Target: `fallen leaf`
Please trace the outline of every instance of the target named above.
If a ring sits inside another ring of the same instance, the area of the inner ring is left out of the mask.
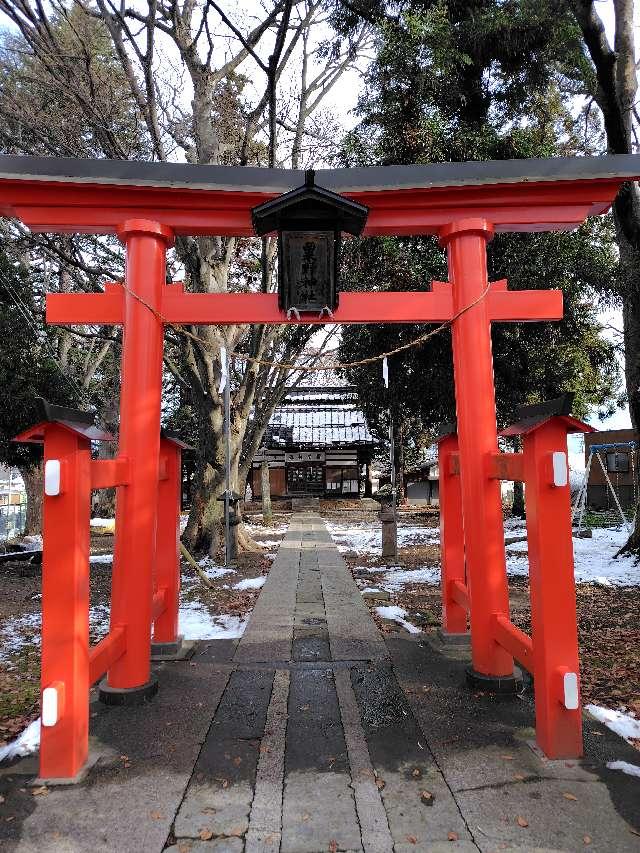
[[[310,819],[310,815],[307,813],[306,813],[302,815],[302,821],[305,822],[309,820]]]
[[[338,846],[336,841],[335,840],[331,840],[328,850],[329,850],[329,853],[337,853]]]
[[[157,811],[151,811],[150,816],[155,820],[160,820],[164,818],[164,816],[161,812]]]
[[[212,839],[214,834],[212,830],[208,829],[201,829],[199,833],[199,838],[204,841],[208,841],[208,840]]]
[[[33,796],[44,796],[48,795],[49,791],[47,787],[45,786],[40,786],[42,787],[35,788],[32,792]]]
[[[592,839],[589,835],[585,835],[583,838],[583,842],[586,847],[592,843]]]
[[[505,754],[500,757],[504,760],[510,761],[514,760],[514,756],[509,754]]]
[[[422,775],[422,770],[416,767],[412,771],[412,776],[415,778],[420,778]]]
[[[434,804],[433,803],[435,798],[432,792],[426,790],[422,790],[420,796],[420,798],[423,803],[430,806]]]
[[[243,833],[243,828],[241,827],[233,827],[229,833],[230,837],[241,837]]]
[[[448,832],[447,837],[448,840],[453,842],[458,840],[458,834],[452,831]]]
[[[406,838],[409,843],[413,845],[417,844],[417,837],[413,835],[407,835]]]
[[[526,777],[522,774],[515,774],[514,776],[514,780],[519,781],[523,781],[525,778]]]
[[[517,823],[520,827],[525,828],[529,826],[529,824],[527,820],[522,816],[518,816],[516,820]]]
[[[386,784],[384,780],[380,778],[376,779],[376,785],[377,789],[381,791],[382,790],[384,789]]]
[[[576,796],[569,792],[565,792],[564,791],[563,796],[566,800],[573,801],[577,801],[578,798]]]

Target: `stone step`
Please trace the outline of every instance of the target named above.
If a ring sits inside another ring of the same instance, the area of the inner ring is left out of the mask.
[[[296,497],[292,498],[292,508],[294,511],[307,510],[319,510],[320,504],[320,499],[317,497],[304,496],[306,497]]]

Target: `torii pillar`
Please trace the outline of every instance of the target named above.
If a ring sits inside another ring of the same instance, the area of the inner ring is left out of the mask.
[[[469,681],[476,686],[497,692],[513,692],[516,688],[512,656],[495,642],[491,624],[496,614],[509,617],[509,606],[500,482],[489,478],[487,464],[489,456],[498,452],[494,381],[491,338],[491,300],[483,297],[489,287],[487,271],[487,245],[493,236],[493,227],[484,219],[467,219],[454,222],[439,232],[440,243],[447,248],[454,317],[461,309],[469,308],[452,323],[452,338],[466,568],[471,605],[470,611],[472,656],[472,667],[468,672]]]
[[[154,221],[133,218],[124,222],[118,229],[118,235],[126,248],[120,411],[119,456],[127,459],[130,466],[130,481],[125,489],[119,490],[116,503],[116,537],[113,562],[111,628],[125,625],[127,641],[125,653],[113,665],[100,691],[101,699],[110,704],[129,704],[141,701],[157,692],[157,679],[151,677],[150,665],[153,595],[158,495],[163,348],[164,328],[159,314],[166,275],[166,250],[173,240],[172,230]]]

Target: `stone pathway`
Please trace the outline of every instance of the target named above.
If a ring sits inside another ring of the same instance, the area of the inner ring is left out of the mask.
[[[92,706],[92,732],[104,757],[83,784],[34,796],[25,784],[28,768],[4,770],[0,776],[0,848],[11,853],[140,851],[182,853],[276,853],[459,851],[557,851],[592,850],[607,853],[640,851],[640,780],[606,769],[606,761],[620,759],[639,764],[637,753],[593,721],[585,725],[587,757],[583,762],[548,762],[531,749],[533,715],[530,697],[501,700],[469,692],[464,685],[464,650],[445,651],[399,632],[383,640],[320,516],[310,513],[295,514],[241,641],[203,641],[191,662],[164,663],[158,669],[162,689],[152,703],[138,710]]]

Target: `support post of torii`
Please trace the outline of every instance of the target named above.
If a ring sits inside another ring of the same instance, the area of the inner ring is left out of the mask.
[[[513,659],[493,638],[492,623],[495,613],[509,618],[509,607],[500,483],[488,477],[487,458],[498,451],[489,301],[481,297],[488,287],[486,247],[493,234],[492,226],[481,218],[455,222],[440,232],[440,242],[447,247],[454,314],[469,306],[474,305],[453,321],[452,336],[465,551],[471,607],[472,668],[467,675],[475,685],[501,692],[515,690]]]
[[[166,248],[172,241],[172,231],[166,227],[150,220],[127,220],[117,232],[126,248],[126,265],[123,307],[123,345],[120,405],[119,456],[130,460],[130,481],[126,488],[119,490],[116,503],[116,538],[114,552],[112,587],[111,630],[123,625],[127,638],[126,651],[111,667],[100,691],[101,700],[113,704],[128,703],[146,698],[157,692],[157,679],[152,679],[150,668],[153,595],[153,567],[155,552],[158,495],[163,346],[163,324],[158,315],[166,277]]]

